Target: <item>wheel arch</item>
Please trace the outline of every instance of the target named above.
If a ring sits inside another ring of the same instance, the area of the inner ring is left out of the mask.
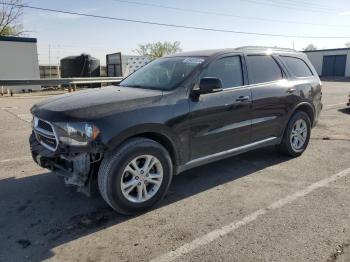
[[[299,104],[298,104],[291,112],[289,115],[284,127],[283,132],[281,138],[281,140],[284,136],[289,122],[292,117],[297,111],[301,111],[305,113],[309,116],[311,124],[312,127],[314,125],[315,115],[315,110],[313,106],[308,102],[303,102]]]
[[[298,104],[293,111],[288,120],[289,121],[292,116],[293,116],[296,111],[300,111],[304,112],[309,116],[312,128],[314,126],[315,116],[315,111],[314,106],[307,102],[303,102],[303,103]]]
[[[169,128],[163,125],[156,124],[154,125],[143,125],[126,130],[112,139],[108,144],[108,151],[112,151],[117,149],[121,145],[130,139],[138,137],[151,139],[157,142],[163,146],[169,153],[173,162],[175,168],[181,161],[181,156],[179,150],[178,151],[179,145],[178,137],[169,130]]]
[[[176,147],[173,141],[166,135],[162,133],[151,131],[152,132],[147,132],[139,133],[126,139],[127,140],[131,138],[139,137],[146,138],[153,140],[157,142],[166,148],[169,153],[175,167],[178,163],[179,159],[178,153],[176,149]]]

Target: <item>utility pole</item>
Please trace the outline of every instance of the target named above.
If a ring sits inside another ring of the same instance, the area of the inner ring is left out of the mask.
[[[49,43],[49,77],[51,80],[51,46]]]

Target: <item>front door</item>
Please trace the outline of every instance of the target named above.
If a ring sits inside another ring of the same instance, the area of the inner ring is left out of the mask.
[[[221,79],[223,87],[223,91],[215,93],[200,95],[199,100],[190,102],[191,132],[191,160],[195,159],[221,152],[250,143],[251,131],[251,92],[249,88],[245,86],[246,77],[245,70],[243,70],[243,58],[239,55],[222,57],[210,63],[208,67],[204,69],[200,77],[215,77]]]

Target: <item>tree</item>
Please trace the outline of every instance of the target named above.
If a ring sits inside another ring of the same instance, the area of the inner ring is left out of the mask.
[[[148,57],[151,60],[162,57],[166,55],[172,54],[183,51],[180,47],[180,42],[177,41],[173,42],[168,42],[166,41],[164,42],[149,43],[144,45],[139,45],[139,48],[135,50],[134,51],[139,54],[139,55]]]
[[[317,50],[317,47],[315,45],[311,44],[310,44],[307,46],[302,50],[307,51]]]
[[[345,43],[345,46],[349,48],[350,48],[350,42],[346,42],[348,43]]]
[[[6,0],[1,2],[4,4],[0,4],[0,36],[19,36],[24,34],[23,27],[22,22],[21,24],[21,19],[23,15],[23,8],[19,6],[17,6],[22,4],[22,0]]]

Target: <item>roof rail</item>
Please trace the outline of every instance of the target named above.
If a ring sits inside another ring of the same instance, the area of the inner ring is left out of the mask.
[[[287,51],[296,52],[296,50],[291,48],[285,48],[275,47],[259,46],[243,46],[241,47],[235,48],[235,50],[264,50],[268,49],[274,51]]]

